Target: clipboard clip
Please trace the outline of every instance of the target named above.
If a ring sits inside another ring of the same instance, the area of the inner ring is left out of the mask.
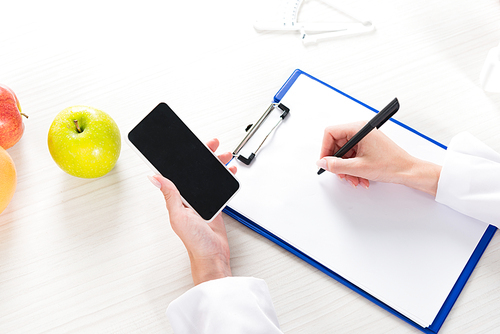
[[[272,103],[267,109],[264,113],[255,124],[251,124],[246,128],[247,134],[233,152],[232,155],[245,164],[250,166],[250,164],[257,154],[266,140],[281,123],[289,113],[290,109],[281,103]],[[256,150],[248,156],[248,158],[240,154],[239,153],[245,145],[256,132],[267,118],[275,109],[279,109],[281,112],[281,114],[278,121],[267,134],[262,141]]]

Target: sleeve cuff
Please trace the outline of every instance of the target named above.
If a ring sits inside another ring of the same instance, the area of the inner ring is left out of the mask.
[[[447,151],[444,163],[438,183],[438,187],[436,195],[436,201],[446,205],[457,211],[490,224],[498,226],[500,218],[500,212],[496,207],[500,201],[500,155],[468,133],[461,133],[453,138]]]
[[[192,288],[175,300],[168,306],[166,314],[175,333],[242,333],[281,333],[275,310],[272,303],[270,294],[266,282],[260,279],[245,277],[229,277],[202,283]]]

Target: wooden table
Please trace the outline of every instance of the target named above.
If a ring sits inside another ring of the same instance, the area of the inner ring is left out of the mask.
[[[0,82],[14,89],[27,115],[25,136],[9,151],[18,171],[18,186],[12,202],[0,216],[0,333],[172,333],[164,312],[168,304],[192,286],[188,258],[182,243],[170,228],[162,194],[145,178],[153,173],[124,142],[117,166],[106,176],[98,179],[81,179],[67,175],[54,164],[46,144],[49,126],[59,110],[83,103],[104,110],[114,118],[124,136],[137,121],[161,101],[167,102],[204,141],[217,136],[222,142],[220,151],[231,151],[243,137],[245,126],[259,117],[294,68],[301,69],[380,110],[396,95],[402,104],[397,119],[446,145],[455,134],[467,130],[494,149],[500,151],[500,94],[485,93],[479,86],[479,74],[488,51],[500,42],[500,2],[492,0],[351,1],[371,18],[377,27],[373,33],[330,40],[304,47],[298,33],[256,32],[252,22],[260,18],[279,18],[280,0],[236,1],[144,1],[136,2],[93,0],[77,3],[52,0],[3,3],[0,24]],[[420,333],[410,326],[225,215],[234,276],[254,276],[267,280],[283,332],[291,333]],[[442,328],[441,333],[485,333],[500,328],[500,239],[495,236]],[[351,20],[321,2],[305,0],[298,20],[308,21]]]

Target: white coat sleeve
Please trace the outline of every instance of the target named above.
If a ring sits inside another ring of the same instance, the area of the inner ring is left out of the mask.
[[[194,333],[240,334],[261,333],[267,333],[272,334],[281,332],[276,314],[267,285],[264,280],[247,277],[229,277],[200,283],[170,303],[166,313],[175,334]]]
[[[500,154],[487,146],[469,133],[461,133],[453,138],[447,150],[438,185],[436,201],[446,205],[457,211],[497,227],[500,227]]]

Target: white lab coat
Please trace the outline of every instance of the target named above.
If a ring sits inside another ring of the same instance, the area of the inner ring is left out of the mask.
[[[219,334],[252,334],[261,333],[270,334],[281,333],[276,314],[267,285],[264,280],[248,277],[228,277],[202,283],[189,290],[171,303],[167,309],[167,316],[173,329],[176,334],[206,334],[210,333]]]
[[[172,302],[167,309],[167,316],[176,334],[193,333],[212,333],[223,334],[264,333],[268,334],[281,333],[278,321],[266,283],[260,279],[244,277],[230,277],[202,283],[191,289]],[[500,154],[485,145],[468,133],[463,133],[454,137],[449,146],[438,184],[436,200],[462,213],[496,226],[500,225]]]
[[[436,201],[446,205],[459,212],[498,227],[500,226],[500,154],[484,144],[469,133],[461,133],[453,138],[448,148],[438,184]]]

